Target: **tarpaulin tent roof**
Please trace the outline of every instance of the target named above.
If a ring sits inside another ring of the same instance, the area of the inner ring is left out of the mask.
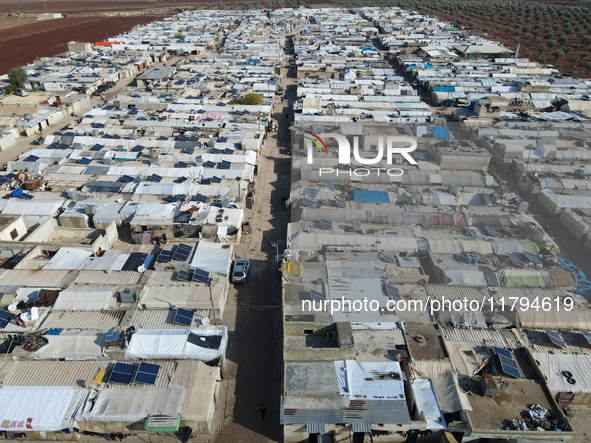
[[[524,328],[538,328],[545,327],[553,329],[572,329],[576,328],[591,329],[591,311],[585,309],[581,310],[565,311],[558,312],[554,309],[547,311],[530,309],[526,311],[517,310],[518,324]]]
[[[225,349],[227,338],[227,328],[223,326],[208,326],[197,328],[174,330],[150,329],[140,329],[133,334],[125,354],[126,358],[150,358],[173,359],[194,359],[206,361],[211,361],[219,358]]]
[[[132,389],[118,388],[120,389],[104,389],[100,390],[91,411],[77,417],[77,421],[81,429],[88,429],[87,422],[137,422],[145,419],[149,415],[158,415],[175,416],[181,413],[185,402],[186,388],[154,388]]]
[[[440,409],[430,380],[426,379],[416,379],[411,381],[411,386],[414,396],[418,413],[424,413],[427,423],[426,429],[436,430],[447,429],[446,422]]]
[[[39,360],[52,359],[79,360],[94,360],[108,358],[105,354],[105,334],[94,332],[96,331],[72,331],[63,331],[58,335],[47,335],[48,344],[42,347],[37,351],[26,356],[29,359]]]
[[[107,307],[116,300],[113,296],[117,289],[115,286],[71,286],[61,291],[53,307],[54,310],[101,310]]]
[[[524,270],[510,269],[501,270],[501,282],[502,286],[511,287],[538,287],[542,288],[546,286],[542,273],[539,271],[522,269]]]
[[[81,249],[65,247],[61,247],[57,252],[50,260],[48,264],[43,267],[44,270],[74,270],[79,268],[91,255],[89,251]]]
[[[516,240],[497,238],[489,238],[489,240],[492,244],[493,250],[496,255],[506,255],[510,253],[520,253],[524,252],[524,246],[520,241]]]
[[[485,273],[481,271],[478,266],[439,266],[448,284],[462,286],[488,286]]]
[[[29,432],[34,431],[56,431],[70,427],[73,423],[72,417],[67,417],[67,413],[74,396],[75,389],[70,387],[12,386],[0,388],[0,430]]]
[[[538,364],[547,381],[548,388],[553,392],[591,393],[591,373],[588,371],[591,366],[591,355],[558,354],[542,353],[533,353],[534,358]],[[572,377],[577,381],[574,385],[567,382],[567,378],[562,375],[564,370],[572,373]]]
[[[225,244],[202,241],[200,241],[197,246],[196,250],[191,261],[190,268],[197,268],[207,272],[226,274],[229,273],[233,255],[233,246],[229,244]]]
[[[404,382],[405,376],[398,362],[361,362],[350,360],[340,360],[334,362],[339,388],[339,393],[348,397],[352,400],[360,399],[369,400],[375,399],[386,400],[394,400],[404,398]],[[393,374],[395,375],[387,378],[374,377],[376,373]]]

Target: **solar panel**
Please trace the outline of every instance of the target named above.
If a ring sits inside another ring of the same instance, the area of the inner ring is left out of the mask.
[[[140,145],[137,145],[133,147],[130,151],[131,152],[142,152],[144,148],[144,147]]]
[[[5,177],[1,177],[0,180],[0,185],[2,185],[8,182],[10,182],[8,181],[10,180]]]
[[[187,154],[192,155],[194,153],[194,149],[189,147],[184,147],[186,148],[183,148],[181,152]]]
[[[333,227],[332,222],[324,219],[321,219],[320,222],[320,224],[323,229],[332,230]]]
[[[16,178],[16,174],[12,173],[10,173],[6,175],[5,178],[10,179],[14,178],[15,176]]]
[[[313,198],[316,198],[321,190],[317,189],[306,187],[308,188],[304,188],[302,192],[303,195],[308,195]]]
[[[194,196],[194,201],[205,203],[206,203],[207,199],[207,197],[203,195],[199,194],[198,194]]]
[[[192,250],[192,247],[183,244],[179,244],[176,248],[172,256],[173,261],[174,260],[183,261],[187,261]]]
[[[484,255],[480,253],[473,251],[470,252],[475,255],[478,259],[479,263],[484,264],[490,264],[490,262],[488,258]]]
[[[209,272],[196,268],[193,273],[192,280],[207,284],[208,284],[210,279],[210,275]]]
[[[134,383],[141,383],[145,384],[154,385],[160,368],[160,365],[142,362],[139,367],[137,372],[134,378]]]
[[[484,230],[488,233],[488,235],[496,237],[501,237],[501,236],[495,228],[484,226]]]
[[[385,286],[386,292],[389,297],[400,300],[401,298],[398,288],[386,283]]]
[[[233,154],[234,152],[234,150],[230,148],[225,148],[223,152],[225,154]]]
[[[326,181],[325,184],[326,187],[332,191],[335,191],[335,186],[332,182],[328,181]]]
[[[189,272],[190,271],[182,270],[178,272],[177,276],[177,280],[188,282],[192,281],[191,280],[191,276]]]
[[[177,202],[180,200],[177,197],[173,196],[168,196],[165,198],[168,202],[175,203],[173,202]]]
[[[179,161],[178,163],[177,161],[176,167],[179,168],[187,168],[189,166],[188,163]]]
[[[495,354],[496,355],[503,356],[512,359],[512,356],[510,351],[494,346],[493,347],[493,351]]]
[[[567,346],[557,332],[544,328],[544,330],[552,342],[559,347],[566,349],[568,347]]]
[[[94,145],[88,150],[93,151],[100,151],[104,146],[100,144],[96,144]]]
[[[40,159],[39,158],[39,157],[34,155],[30,155],[23,160],[26,162],[35,162]]]
[[[390,263],[395,263],[395,259],[393,257],[383,254],[382,256],[384,260]]]
[[[5,328],[16,316],[16,315],[8,311],[2,310],[0,310],[0,328]]]
[[[522,378],[519,369],[515,366],[510,365],[503,361],[504,357],[500,356],[501,360],[501,368],[503,373],[507,375],[515,378],[520,379]]]
[[[321,292],[311,289],[310,292],[310,296],[313,300],[322,301],[324,300],[324,296]]]
[[[210,185],[211,183],[211,179],[207,178],[202,178],[200,182],[200,184],[205,185]]]
[[[579,329],[582,334],[589,344],[591,344],[591,333],[585,330],[581,329]]]
[[[211,161],[208,161],[204,163],[203,166],[209,168],[214,168],[216,165],[217,164]]]
[[[322,199],[319,201],[323,204],[321,205],[328,206],[330,206],[328,207],[332,206],[329,201]]]
[[[164,250],[162,250],[159,254],[156,260],[158,261],[165,262],[170,262],[172,259],[172,251]]]
[[[509,259],[514,266],[522,268],[526,268],[527,266],[525,263],[514,256],[512,255],[508,255]]]
[[[346,202],[343,200],[337,198],[335,201],[337,205],[338,206],[342,208],[346,208]]]
[[[311,207],[315,207],[314,202],[306,198],[303,198],[302,203],[304,206]]]
[[[27,200],[32,200],[34,198],[33,195],[28,194],[24,193],[21,193],[19,196],[19,198]]]
[[[537,264],[542,264],[542,262],[537,255],[528,252],[524,252],[523,254],[525,257],[525,259]]]
[[[129,384],[133,378],[133,374],[137,366],[130,364],[120,363],[116,363],[109,377],[108,382],[110,383],[125,384]]]
[[[180,183],[179,184],[184,182],[188,179],[185,177],[179,177],[173,181],[176,183]]]
[[[221,183],[222,179],[216,176],[212,177],[211,180],[215,183]]]
[[[79,163],[86,165],[89,165],[92,161],[91,159],[87,158],[83,158],[85,157],[78,159]]]
[[[156,174],[153,174],[147,178],[147,180],[158,183],[161,182],[162,178],[162,177]]]
[[[176,311],[175,315],[173,319],[173,323],[182,325],[187,326],[191,326],[193,318],[194,313],[185,309],[177,308]]]
[[[220,167],[220,169],[230,169],[232,165],[232,163],[228,161],[222,161]]]
[[[133,177],[127,175],[123,175],[117,180],[124,183],[128,183],[132,181],[133,181]]]

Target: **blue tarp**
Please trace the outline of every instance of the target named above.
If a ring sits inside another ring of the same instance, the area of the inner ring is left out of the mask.
[[[356,202],[365,202],[386,203],[390,202],[388,193],[384,191],[364,190],[353,190],[353,200]]]
[[[453,86],[434,86],[433,90],[437,92],[455,92],[455,87]]]
[[[447,128],[448,127],[440,126],[428,126],[427,129],[428,132],[433,132],[435,136],[436,139],[445,140],[450,139],[451,137]]]

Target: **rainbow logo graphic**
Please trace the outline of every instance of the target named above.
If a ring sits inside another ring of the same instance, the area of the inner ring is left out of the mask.
[[[318,148],[320,152],[323,152],[323,147],[325,153],[328,154],[327,146],[324,142],[318,135],[311,133],[306,132],[305,134],[311,135],[313,137],[309,137],[305,135],[304,134],[304,138],[313,142]]]

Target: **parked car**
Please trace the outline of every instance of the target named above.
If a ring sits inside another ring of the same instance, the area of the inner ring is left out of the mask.
[[[22,88],[17,88],[14,93],[16,95],[23,97],[25,97],[29,95],[29,93],[26,89]]]
[[[250,267],[250,259],[238,259],[234,262],[233,269],[231,279],[233,283],[245,283],[247,279],[248,272]]]
[[[282,87],[278,87],[276,90],[276,95],[280,95],[284,94],[284,88]]]

